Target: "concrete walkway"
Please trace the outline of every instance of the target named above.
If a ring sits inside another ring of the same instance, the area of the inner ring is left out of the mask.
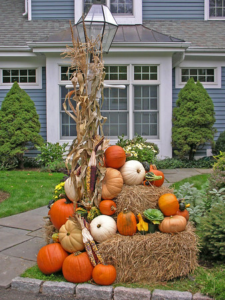
[[[16,215],[0,219],[0,288],[6,288],[10,286],[12,279],[24,272],[28,268],[36,264],[36,259],[39,249],[46,244],[43,237],[44,233],[42,229],[44,222],[43,217],[48,215],[48,207],[42,207],[37,209]],[[210,173],[211,169],[175,169],[173,170],[162,170],[165,175],[165,186],[168,186],[185,178],[206,173]]]

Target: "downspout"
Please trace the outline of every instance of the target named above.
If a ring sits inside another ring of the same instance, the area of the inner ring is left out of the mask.
[[[28,0],[25,0],[25,12],[21,15],[26,16],[28,15]]]

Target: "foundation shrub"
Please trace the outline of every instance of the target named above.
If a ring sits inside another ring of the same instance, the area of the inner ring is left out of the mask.
[[[215,146],[213,148],[213,152],[215,155],[219,155],[220,152],[225,152],[225,131],[221,132],[216,142],[215,141]]]

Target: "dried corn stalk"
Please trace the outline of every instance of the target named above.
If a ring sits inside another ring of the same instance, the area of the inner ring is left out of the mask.
[[[87,38],[88,43],[82,43],[75,41],[72,26],[71,29],[73,47],[67,47],[67,51],[63,53],[66,57],[71,58],[71,69],[74,70],[71,80],[74,87],[73,91],[69,92],[66,96],[63,106],[66,112],[76,123],[77,137],[73,142],[66,164],[71,160],[72,164],[71,174],[76,192],[80,195],[80,201],[83,206],[89,210],[94,205],[98,206],[101,200],[101,190],[102,182],[106,170],[102,163],[104,152],[108,145],[109,141],[104,139],[102,127],[107,118],[101,115],[99,103],[96,99],[97,93],[103,90],[103,83],[105,74],[102,54],[102,50],[97,48],[100,43],[100,37],[93,42]],[[79,160],[80,168],[79,180],[75,180],[75,170]],[[93,60],[89,63],[90,56]],[[98,148],[99,143],[103,144]],[[83,193],[79,193],[82,189]],[[70,111],[67,108],[69,105]]]

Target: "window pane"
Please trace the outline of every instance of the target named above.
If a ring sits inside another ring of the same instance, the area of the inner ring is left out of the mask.
[[[11,75],[14,76],[19,75],[19,70],[11,70]]]
[[[190,75],[197,75],[197,69],[190,69]]]
[[[3,77],[3,83],[10,83],[10,77]]]
[[[157,80],[157,66],[134,66],[134,80]]]
[[[63,104],[66,94],[70,91],[68,88],[67,90],[65,86],[62,86],[61,89],[61,113],[60,111],[61,117],[61,136],[64,137],[73,137],[77,135],[76,129],[76,125],[74,120],[64,111]],[[71,112],[72,112],[70,108],[69,109],[68,100],[67,103],[67,110]],[[72,104],[73,103],[75,109],[75,103],[73,100]]]
[[[182,75],[189,75],[189,69],[182,69],[181,72]]]
[[[27,76],[27,70],[20,70],[20,76]]]
[[[127,66],[106,66],[105,69],[106,75],[105,80],[127,80]]]

